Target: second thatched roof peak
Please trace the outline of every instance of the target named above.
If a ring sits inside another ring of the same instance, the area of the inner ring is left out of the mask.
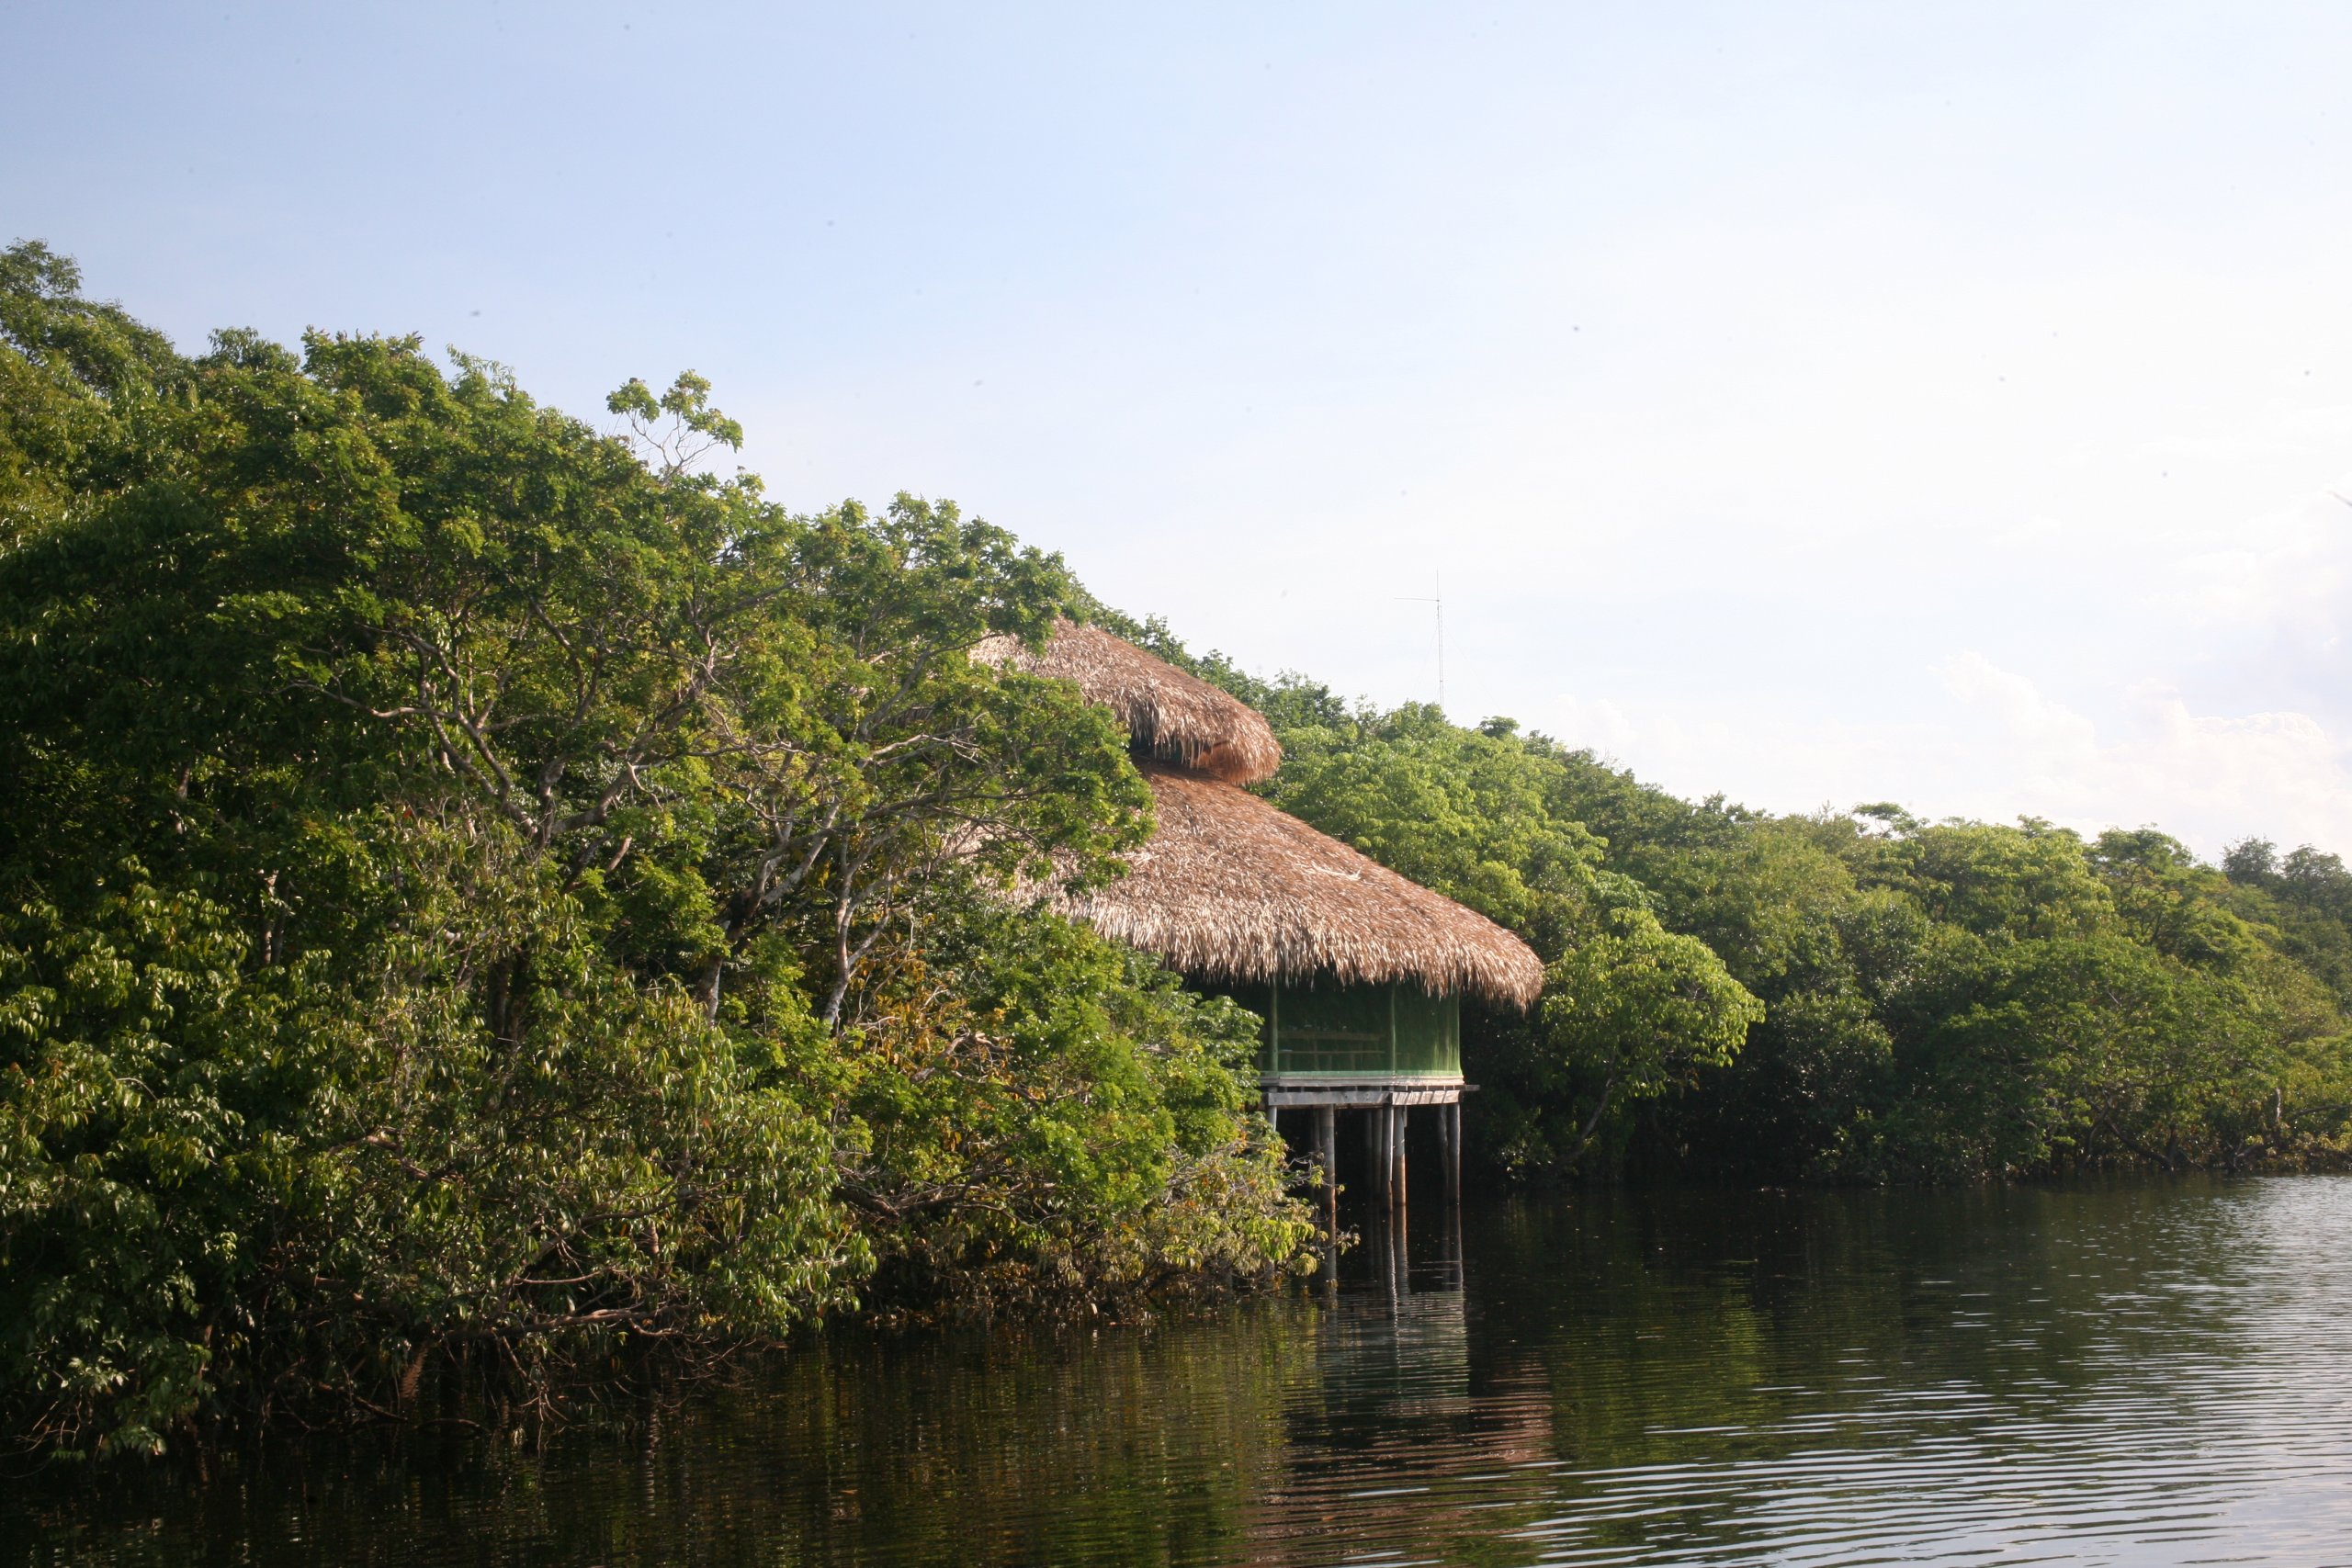
[[[1544,964],[1523,941],[1481,915],[1404,877],[1238,787],[1272,774],[1282,758],[1268,721],[1235,697],[1096,627],[1061,621],[1043,651],[1033,651],[1011,636],[991,637],[973,650],[980,662],[1073,681],[1088,698],[1112,708],[1149,759],[1141,769],[1155,796],[1156,830],[1150,841],[1128,856],[1128,875],[1082,896],[1060,895],[1059,906],[1107,934],[1160,957],[1183,973],[1212,980],[1294,983],[1322,976],[1347,984],[1414,983],[1433,994],[1464,992],[1523,1010],[1543,990]]]
[[[1250,784],[1272,775],[1283,757],[1272,729],[1263,716],[1232,695],[1100,628],[1060,620],[1045,649],[1033,651],[1009,634],[987,637],[972,650],[976,660],[1074,682],[1089,699],[1110,707],[1148,755],[1234,784]]]

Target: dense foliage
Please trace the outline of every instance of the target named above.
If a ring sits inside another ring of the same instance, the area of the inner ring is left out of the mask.
[[[2089,840],[2045,823],[1920,822],[1891,805],[1796,818],[1677,799],[1593,757],[1498,719],[1464,729],[1430,708],[1354,709],[1305,677],[1256,681],[1216,655],[1192,659],[1160,625],[1125,623],[1127,633],[1247,697],[1275,719],[1289,760],[1265,789],[1278,804],[1526,935],[1551,965],[1548,995],[1531,1020],[1487,1019],[1464,1051],[1485,1089],[1473,1127],[1494,1164],[1519,1176],[1610,1175],[1775,1181],[1963,1179],[2119,1168],[2245,1169],[2342,1164],[2352,1152],[2352,875],[2335,855],[2249,840],[2211,867],[2155,829],[2111,830]]]
[[[154,1448],[174,1427],[226,1410],[398,1409],[435,1360],[469,1359],[515,1398],[536,1396],[552,1369],[638,1339],[701,1344],[766,1336],[852,1303],[903,1313],[1049,1296],[1067,1302],[1291,1265],[1310,1235],[1245,1088],[1252,1021],[1069,923],[1006,908],[1020,875],[1100,875],[1149,829],[1148,800],[1115,728],[1069,686],[975,665],[964,653],[988,634],[1042,635],[1076,592],[1057,562],[943,504],[790,515],[706,461],[740,439],[695,378],[614,394],[615,435],[537,407],[499,367],[461,358],[446,373],[411,341],[311,335],[300,355],[237,333],[194,358],[79,292],[70,263],[26,244],[0,274],[0,1395],[11,1428],[58,1447]]]

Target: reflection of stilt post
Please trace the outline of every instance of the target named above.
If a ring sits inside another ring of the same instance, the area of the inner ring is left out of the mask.
[[[1323,1177],[1327,1232],[1337,1233],[1336,1112],[1331,1106],[1320,1106],[1315,1110],[1314,1138],[1316,1156]]]
[[[1442,1269],[1445,1289],[1458,1291],[1464,1290],[1464,1251],[1462,1237],[1462,1217],[1458,1205],[1448,1203],[1442,1207]]]

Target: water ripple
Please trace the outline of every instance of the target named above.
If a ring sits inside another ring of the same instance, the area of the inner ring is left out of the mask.
[[[1489,1384],[1451,1434],[1405,1421],[1359,1448],[1295,1457],[1282,1506],[1261,1518],[1250,1562],[1335,1561],[1385,1538],[1443,1547],[1454,1560],[1577,1563],[2352,1562],[2352,1182],[2305,1179],[2165,1191],[2014,1195],[1991,1209],[1962,1202],[1869,1271],[1786,1283],[1751,1270],[1734,1289],[1687,1266],[1607,1247],[1608,1222],[1525,1224],[1490,1284],[1461,1297],[1341,1304],[1365,1322],[1334,1330],[1319,1381],[1295,1397],[1323,1401],[1392,1379],[1372,1324],[1396,1322],[1399,1341],[1491,1292],[1490,1314],[1545,1323],[1486,1347]],[[1369,1471],[1416,1475],[1424,1496],[1410,1513],[1348,1516],[1317,1505]],[[1577,1457],[1494,1469],[1496,1433],[1521,1448],[1564,1450]],[[1887,1215],[1937,1201],[1883,1199]],[[1558,1301],[1562,1272],[1585,1292]]]

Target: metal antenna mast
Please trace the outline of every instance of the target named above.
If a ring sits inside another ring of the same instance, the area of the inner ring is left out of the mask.
[[[1429,603],[1434,606],[1437,647],[1438,705],[1442,712],[1445,707],[1445,678],[1442,605],[1442,569],[1433,570],[1433,596],[1396,596],[1399,602]]]

